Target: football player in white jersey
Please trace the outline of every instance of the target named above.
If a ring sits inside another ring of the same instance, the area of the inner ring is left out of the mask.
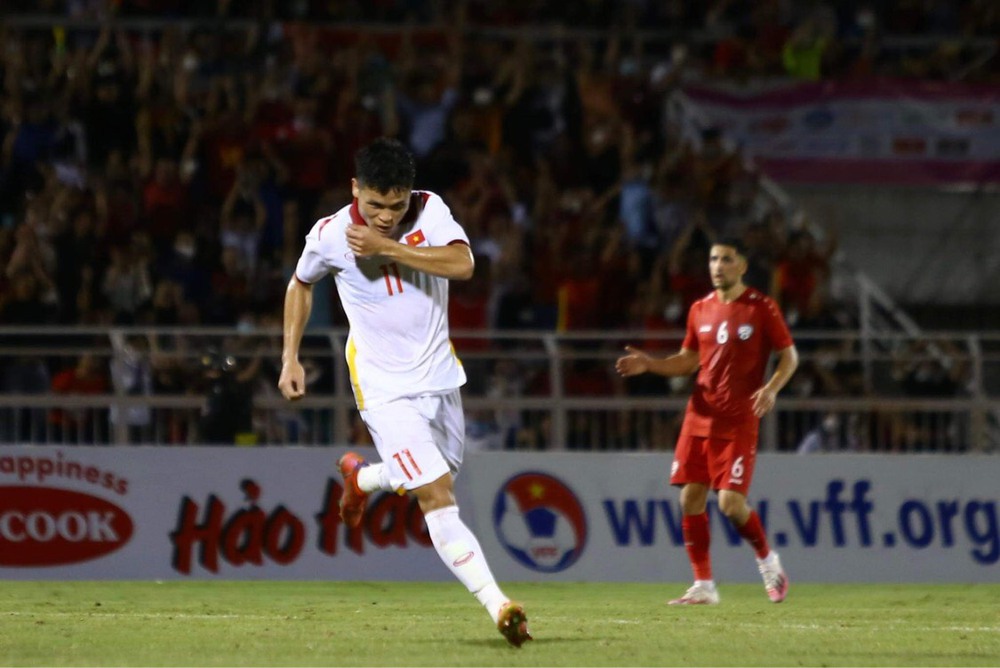
[[[338,463],[346,487],[340,502],[341,515],[347,526],[358,527],[370,492],[404,490],[418,499],[434,546],[443,562],[485,607],[508,642],[517,648],[531,638],[523,606],[508,599],[497,585],[477,539],[460,518],[452,485],[462,460],[465,428],[460,389],[467,379],[450,341],[447,316],[449,279],[466,280],[473,275],[474,261],[467,236],[439,195],[414,189],[415,169],[412,154],[398,141],[381,137],[357,153],[352,204],[314,224],[286,292],[283,327],[284,341],[279,389],[287,399],[295,400],[305,395],[305,372],[298,359],[300,342],[311,311],[312,284],[332,273],[350,326],[346,353],[356,404],[376,446],[381,463],[368,462],[355,453],[346,453]]]

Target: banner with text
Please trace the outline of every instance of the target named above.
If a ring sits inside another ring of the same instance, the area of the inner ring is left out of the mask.
[[[781,182],[967,185],[1000,182],[1000,87],[946,82],[873,79],[855,81],[831,81],[797,84],[764,91],[741,92],[698,85],[686,86],[684,91],[705,126],[718,126],[751,156],[764,173]]]
[[[338,502],[343,487],[333,465],[345,448],[86,448],[0,446],[0,579],[96,579],[450,580],[432,547],[420,510],[411,498],[388,493],[372,495],[361,527],[350,531],[339,519]],[[986,456],[831,456],[761,455],[750,498],[794,582],[1000,582],[999,458]],[[498,579],[537,581],[688,581],[691,576],[683,543],[677,491],[666,484],[671,454],[470,453],[455,486],[463,517],[476,533]],[[714,568],[718,580],[753,582],[758,576],[752,552],[712,503],[709,507]]]

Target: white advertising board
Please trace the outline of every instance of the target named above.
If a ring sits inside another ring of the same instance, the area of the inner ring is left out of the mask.
[[[341,489],[334,465],[344,448],[104,447],[0,446],[0,578],[30,580],[103,579],[448,580],[452,578],[430,545],[419,509],[407,496],[373,495],[362,527],[351,532],[340,523],[336,505]],[[1000,513],[997,489],[1000,458],[985,456],[761,455],[750,497],[794,582],[1000,582]],[[692,577],[681,538],[678,493],[666,483],[671,453],[469,453],[456,487],[463,518],[474,529],[498,579],[537,581],[688,581]],[[758,577],[752,552],[717,512],[714,502],[710,504],[713,562],[716,580],[754,582]]]

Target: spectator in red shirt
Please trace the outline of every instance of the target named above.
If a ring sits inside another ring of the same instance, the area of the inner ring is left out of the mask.
[[[60,442],[87,443],[107,442],[107,410],[85,407],[72,409],[52,409],[48,420],[56,432],[55,441]],[[57,394],[84,395],[101,395],[109,392],[109,384],[106,370],[92,353],[86,353],[80,357],[76,365],[60,372],[52,379],[51,390]]]
[[[824,248],[820,248],[811,232],[804,229],[791,234],[785,252],[776,269],[777,297],[790,323],[794,326],[802,319],[812,319],[819,308],[818,291],[824,287],[829,275],[829,260],[835,250],[835,242],[832,236]]]

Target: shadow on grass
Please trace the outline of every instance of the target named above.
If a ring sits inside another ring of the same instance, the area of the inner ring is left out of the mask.
[[[535,646],[549,646],[555,644],[575,645],[583,643],[591,643],[602,640],[594,637],[572,636],[545,636],[543,640],[535,639],[526,643],[520,648],[516,648],[507,644],[503,638],[489,639],[491,638],[460,640],[455,640],[453,645],[482,648],[493,648],[508,649],[515,652],[529,649]],[[428,639],[422,642],[440,642]]]

